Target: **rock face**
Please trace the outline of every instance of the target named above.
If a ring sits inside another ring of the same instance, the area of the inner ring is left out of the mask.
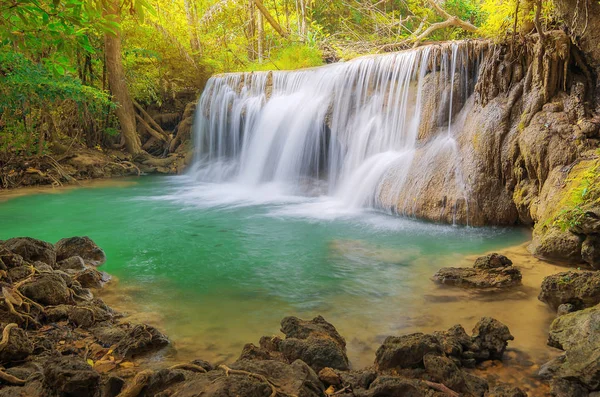
[[[585,396],[588,392],[600,390],[600,304],[593,307],[564,315],[555,319],[550,328],[548,344],[554,347],[564,350],[565,354],[544,365],[544,375],[553,378],[552,385],[556,395],[560,395],[557,391],[562,391],[574,396],[577,390]]]
[[[600,303],[600,273],[593,271],[588,271],[580,272],[570,271],[553,275],[546,277],[543,281],[538,299],[556,310],[563,304],[569,304],[573,306],[573,310],[577,310],[593,306]]]
[[[41,273],[33,278],[32,280],[25,283],[19,288],[24,295],[38,303],[44,305],[57,305],[70,303],[72,300],[70,293],[64,278],[57,274],[53,273]]]
[[[89,237],[85,236],[86,237],[74,237],[62,239],[56,243],[56,259],[59,261],[65,260],[74,256],[78,256],[82,258],[86,264],[97,266],[104,264],[106,260],[106,256],[103,250],[94,243]]]
[[[477,259],[473,268],[442,268],[431,278],[434,282],[445,285],[456,286],[464,288],[489,289],[494,288],[494,289],[510,287],[520,285],[522,277],[521,273],[516,267],[512,266],[512,262],[504,256],[494,253]]]

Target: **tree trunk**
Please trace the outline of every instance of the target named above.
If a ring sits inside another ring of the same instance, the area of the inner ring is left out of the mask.
[[[109,87],[114,99],[117,103],[117,107],[115,111],[121,127],[121,134],[124,140],[127,151],[133,155],[137,155],[143,153],[140,140],[136,130],[135,112],[133,106],[132,100],[125,79],[121,54],[121,34],[119,30],[114,33],[108,32],[105,35],[105,45],[106,67],[108,78]],[[110,15],[113,15],[116,22],[120,22],[119,0],[108,0],[106,12]]]
[[[193,8],[191,2],[193,0],[184,0],[184,4],[188,26],[189,35],[190,39],[190,43],[192,50],[196,52],[200,51],[200,42],[198,36],[197,25],[198,25]]]
[[[258,59],[259,63],[262,63],[264,58],[264,28],[263,15],[262,13],[258,13],[257,23],[258,27],[258,37],[257,42],[258,46]]]
[[[247,27],[248,49],[248,59],[253,62],[256,58],[256,18],[255,5],[253,0],[248,0],[248,19],[249,19]]]
[[[264,5],[261,0],[254,0],[254,2],[259,10],[260,11],[259,16],[263,16],[274,29],[276,31],[283,37],[287,37],[288,36],[287,32],[285,32],[278,22],[273,18]]]

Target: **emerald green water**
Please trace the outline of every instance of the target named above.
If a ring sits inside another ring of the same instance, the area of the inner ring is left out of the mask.
[[[311,317],[321,313],[348,337],[350,358],[359,363],[383,335],[402,332],[423,322],[432,327],[443,327],[436,314],[442,307],[428,309],[423,297],[431,292],[430,276],[442,266],[467,264],[465,257],[520,244],[528,239],[529,233],[521,229],[473,228],[435,225],[373,213],[341,210],[331,203],[315,198],[282,197],[269,201],[260,200],[262,193],[251,199],[237,199],[235,187],[192,184],[186,177],[138,178],[128,185],[67,189],[59,194],[31,194],[0,202],[0,239],[26,235],[54,243],[62,237],[88,235],[106,251],[108,261],[101,269],[118,278],[117,287],[109,287],[106,299],[163,329],[174,341],[180,356],[226,361],[236,357],[244,343],[257,341],[261,335],[277,333],[280,319],[287,315]]]

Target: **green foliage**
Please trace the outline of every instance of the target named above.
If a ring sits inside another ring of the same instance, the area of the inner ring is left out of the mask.
[[[321,50],[308,45],[296,44],[289,47],[285,47],[273,53],[268,62],[249,64],[247,69],[251,71],[266,70],[291,70],[319,66],[323,65],[323,58]]]

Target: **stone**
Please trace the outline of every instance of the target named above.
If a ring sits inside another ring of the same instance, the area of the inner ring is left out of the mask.
[[[581,255],[583,260],[596,270],[600,270],[600,236],[596,235],[588,235],[584,241],[582,245]]]
[[[167,337],[155,328],[148,325],[140,324],[131,327],[126,333],[124,337],[120,339],[114,351],[127,358],[141,355],[161,349],[168,345],[169,341]]]
[[[56,258],[60,261],[75,256],[79,256],[88,264],[95,266],[100,266],[106,262],[106,256],[103,250],[94,243],[89,237],[85,236],[86,237],[74,237],[61,239],[55,244],[56,250]]]
[[[545,231],[541,231],[534,235],[530,248],[534,255],[542,259],[550,260],[572,264],[579,264],[584,261],[581,254],[582,244],[584,239],[581,235],[577,235],[567,230],[562,230],[556,227],[550,227]]]
[[[520,270],[514,267],[510,266],[509,267],[485,269],[465,268],[441,268],[432,278],[433,281],[440,284],[464,288],[483,289],[498,289],[516,286],[521,284],[522,276]]]
[[[338,374],[331,368],[327,367],[325,367],[319,371],[318,376],[322,383],[328,386],[330,385],[337,386],[341,385],[342,381],[342,380]]]
[[[477,269],[491,269],[507,267],[512,266],[513,262],[508,258],[506,256],[495,253],[487,255],[477,258],[475,262],[473,267]]]
[[[25,261],[30,262],[40,261],[52,266],[54,266],[56,262],[56,252],[52,244],[39,240],[27,237],[20,237],[18,238],[14,238],[7,240],[3,243],[3,247],[12,252],[21,256]]]
[[[561,316],[555,319],[550,327],[548,345],[564,350],[565,354],[561,357],[552,361],[544,367],[544,372],[556,380],[560,379],[570,382],[576,381],[580,385],[591,391],[600,389],[600,304],[591,308],[581,310]],[[558,382],[559,388],[572,387],[562,382]]]
[[[443,356],[431,354],[424,355],[423,361],[425,369],[434,381],[445,385],[454,391],[461,392],[465,392],[467,387],[463,373],[455,363],[450,358]]]
[[[85,270],[85,265],[84,261],[81,257],[77,256],[73,256],[59,261],[56,265],[56,269],[66,271],[72,270],[76,271]]]
[[[81,358],[73,356],[64,356],[49,360],[44,367],[44,386],[49,392],[57,394],[61,396],[78,397],[87,397],[96,395],[100,384],[100,374],[92,369],[92,367]]]
[[[103,274],[95,269],[89,268],[80,272],[75,275],[74,279],[80,283],[83,288],[93,288],[98,289],[103,287],[104,283]]]
[[[57,305],[71,303],[72,299],[66,282],[61,276],[54,273],[41,273],[34,276],[33,279],[25,283],[19,287],[19,291],[24,295],[42,305]]]
[[[427,387],[420,384],[418,380],[409,379],[401,377],[385,376],[379,376],[370,386],[367,393],[364,394],[365,397],[425,397],[426,395]]]
[[[307,321],[302,320],[296,317],[291,316],[284,318],[281,322],[281,332],[283,332],[287,338],[306,339],[312,335],[321,336],[325,336],[334,340],[336,343],[345,348],[346,344],[345,340],[337,331],[333,325],[328,322],[321,316],[317,316],[313,320]]]
[[[499,385],[491,389],[487,397],[528,397],[527,393],[521,389],[517,387],[512,386],[502,384],[504,385]]]
[[[429,354],[442,355],[442,348],[439,342],[434,336],[421,333],[414,333],[397,337],[395,336],[390,336],[386,338],[381,346],[377,349],[375,364],[379,370],[383,370],[395,368],[414,368],[423,366],[423,360],[425,355]]]
[[[582,216],[577,223],[570,229],[574,233],[584,235],[591,235],[600,234],[600,206],[591,206],[593,207],[586,208]]]
[[[541,291],[538,297],[539,300],[549,305],[552,309],[556,310],[561,304],[571,304],[577,309],[581,309],[594,306],[600,302],[600,272],[588,271],[579,272],[573,271],[567,272],[563,272],[546,277],[542,282]]]
[[[575,306],[573,304],[567,303],[566,304],[562,304],[558,306],[557,311],[557,316],[559,316],[573,312],[577,310]]]
[[[509,341],[514,340],[514,338],[510,333],[508,327],[497,320],[489,317],[483,317],[475,326],[472,331],[472,335],[473,343],[478,346],[480,350],[489,351],[489,359],[501,359]]]
[[[10,327],[8,342],[0,351],[0,363],[6,364],[20,361],[26,358],[32,353],[34,348],[33,344],[29,339],[26,333],[23,329],[14,326],[14,324]],[[2,328],[2,333],[4,330],[8,325]]]
[[[21,256],[8,250],[8,249],[0,245],[0,269],[5,270],[15,267],[24,266],[25,262]]]

